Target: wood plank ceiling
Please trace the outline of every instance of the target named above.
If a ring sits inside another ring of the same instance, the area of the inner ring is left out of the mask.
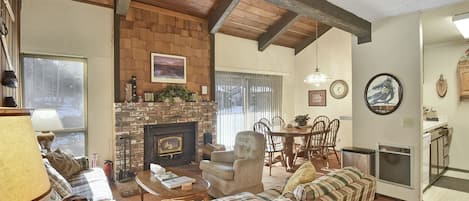
[[[218,32],[239,37],[258,41],[260,51],[264,50],[270,43],[295,49],[295,53],[299,52],[315,40],[316,24],[318,22],[318,35],[319,37],[332,27],[319,22],[304,14],[300,15],[283,7],[277,6],[283,3],[274,4],[271,0],[267,1],[263,0],[133,0],[143,3],[183,13],[202,18],[208,19],[210,24],[211,17],[217,20],[213,26],[212,32]]]
[[[289,11],[262,0],[240,0],[234,9],[227,18],[219,30],[220,33],[231,35],[238,37],[254,40],[258,40],[261,35],[267,32],[270,27]],[[217,8],[222,0],[136,0],[136,1],[175,11],[184,13],[202,18],[208,18],[211,12]],[[315,21],[301,15],[280,36],[273,40],[272,44],[293,48],[297,47],[310,37],[315,35]]]

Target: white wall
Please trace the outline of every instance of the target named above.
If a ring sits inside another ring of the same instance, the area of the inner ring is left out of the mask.
[[[457,72],[457,64],[459,59],[469,47],[469,43],[462,41],[457,41],[427,45],[424,46],[424,70],[423,99],[423,104],[434,108],[438,111],[439,117],[448,118],[449,126],[453,127],[454,131],[450,148],[450,162],[449,167],[467,170],[469,170],[469,160],[467,160],[467,145],[469,141],[469,125],[467,120],[469,112],[469,101],[459,101],[459,80]],[[440,74],[443,74],[448,83],[448,90],[445,97],[441,98],[437,95],[435,86]]]
[[[314,85],[304,83],[305,76],[313,72],[316,64],[316,41],[295,56],[295,76],[294,83],[295,97],[294,95],[295,114],[309,114],[313,118],[318,115],[325,115],[331,118],[340,118],[340,116],[352,117],[352,53],[351,42],[352,38],[351,34],[335,28],[327,32],[318,39],[319,57],[319,68],[321,72],[327,74],[331,79],[329,82],[322,84],[318,87]],[[338,150],[345,146],[352,146],[352,120],[340,120],[340,127],[337,142]],[[327,107],[312,107],[308,106],[308,90],[322,90],[327,89]],[[345,80],[349,86],[349,93],[344,99],[335,99],[330,94],[329,87],[331,82],[338,79]]]
[[[412,175],[413,188],[411,189],[391,185],[377,181],[377,189],[378,193],[402,199],[415,201],[420,200],[420,169],[421,141],[422,137],[421,130],[422,91],[421,87],[422,63],[422,49],[420,21],[420,15],[417,13],[386,19],[373,23],[372,30],[372,42],[358,45],[355,36],[352,43],[353,105],[353,146],[376,149],[378,143],[383,143],[408,146],[414,147],[415,158],[412,162]],[[369,79],[374,75],[385,72],[393,74],[400,80],[403,86],[403,100],[400,106],[394,113],[383,116],[377,115],[368,110],[363,98],[363,93]]]
[[[295,116],[292,100],[294,96],[294,81],[295,57],[293,49],[274,45],[272,45],[262,52],[258,51],[257,41],[250,40],[218,33],[215,36],[215,69],[218,71],[241,72],[249,73],[268,74],[279,75],[283,76],[283,82],[282,115],[286,120],[291,119]]]
[[[113,10],[88,4],[80,3],[70,0],[23,0],[21,32],[21,52],[28,53],[35,53],[59,55],[66,55],[81,56],[87,58],[88,66],[88,139],[88,154],[99,153],[99,160],[98,164],[102,166],[104,159],[112,159],[112,140],[113,132],[112,128],[113,124],[112,120],[113,96]]]

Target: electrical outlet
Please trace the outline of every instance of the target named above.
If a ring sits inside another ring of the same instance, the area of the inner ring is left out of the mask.
[[[403,128],[411,128],[415,127],[415,119],[413,118],[408,117],[404,117],[403,119],[402,117],[401,124]]]

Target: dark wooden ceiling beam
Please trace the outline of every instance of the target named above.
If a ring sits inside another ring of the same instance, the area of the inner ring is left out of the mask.
[[[116,5],[115,7],[116,11],[116,14],[124,16],[127,14],[130,4],[131,0],[117,0],[115,1]]]
[[[316,41],[316,36],[314,35],[305,39],[301,42],[295,46],[295,55],[302,51],[304,49],[308,46],[315,41]],[[333,27],[323,24],[319,24],[318,27],[318,38],[319,38],[329,30]]]
[[[354,14],[343,9],[325,0],[265,0],[278,6],[289,10],[305,16],[312,19],[328,25],[334,27],[338,28],[351,33],[357,36],[359,44],[369,42],[371,42],[371,23],[362,18],[359,17]]]
[[[300,17],[297,13],[290,11],[289,11],[285,14],[278,20],[272,25],[268,28],[267,32],[264,32],[258,39],[258,50],[261,51],[265,50],[268,46],[274,42],[281,34],[288,30],[288,29],[295,21],[297,19]]]
[[[215,33],[221,28],[225,21],[237,5],[238,4],[240,0],[225,0],[221,1],[219,6],[214,10],[212,11],[208,17],[208,21],[209,29],[210,33],[214,34]]]

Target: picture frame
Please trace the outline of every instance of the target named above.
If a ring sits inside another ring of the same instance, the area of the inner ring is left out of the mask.
[[[311,106],[327,106],[327,99],[326,101],[327,95],[326,90],[309,90],[308,93],[308,105]]]
[[[151,82],[156,83],[177,83],[186,84],[186,57],[182,56],[173,55],[156,53],[151,53]]]
[[[400,82],[394,75],[387,73],[382,73],[374,76],[369,80],[366,86],[364,93],[364,97],[366,104],[370,111],[376,114],[381,115],[387,115],[392,113],[399,108],[403,98],[403,90],[402,86]]]

